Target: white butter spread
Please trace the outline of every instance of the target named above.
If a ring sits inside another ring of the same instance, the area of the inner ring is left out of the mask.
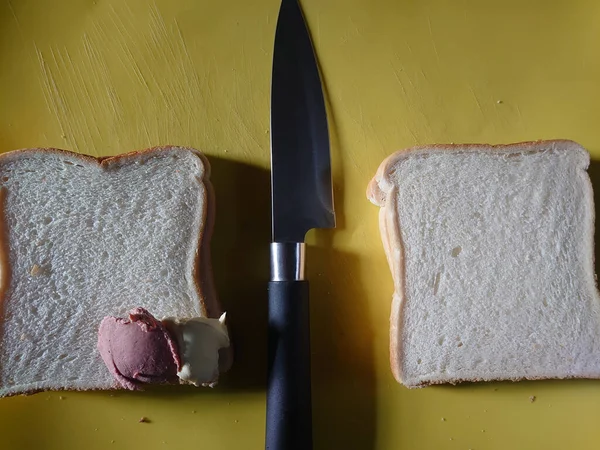
[[[230,342],[228,332],[225,324],[226,312],[218,319],[199,317],[188,319],[176,319],[168,318],[163,321],[167,327],[176,336],[181,362],[181,366],[177,375],[183,381],[197,386],[202,385],[213,385],[218,380],[219,372],[219,349],[230,347]]]

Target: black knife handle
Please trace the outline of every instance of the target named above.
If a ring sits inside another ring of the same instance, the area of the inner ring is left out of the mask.
[[[267,400],[266,450],[312,450],[311,372],[310,355],[309,282],[305,281],[273,281],[269,283],[269,374]]]

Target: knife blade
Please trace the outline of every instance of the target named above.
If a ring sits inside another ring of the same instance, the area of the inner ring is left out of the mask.
[[[317,63],[309,33],[298,0],[282,0],[276,28],[273,58],[271,96],[271,180],[272,214],[271,275],[269,285],[269,374],[267,398],[266,448],[270,450],[310,450],[312,446],[312,424],[310,348],[309,285],[305,277],[305,235],[312,228],[335,228],[328,126],[324,97]]]

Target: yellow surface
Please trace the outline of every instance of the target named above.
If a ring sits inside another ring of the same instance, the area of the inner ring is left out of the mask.
[[[381,160],[396,149],[417,144],[453,142],[504,143],[542,138],[576,139],[600,159],[600,3],[592,1],[303,0],[323,71],[329,100],[338,230],[311,232],[308,274],[312,282],[313,364],[315,449],[596,449],[600,444],[600,381],[496,383],[408,390],[394,382],[388,364],[388,322],[392,283],[378,236],[377,208],[368,203],[363,192]],[[140,393],[46,393],[0,400],[0,449],[162,448],[259,449],[263,447],[265,403],[266,290],[269,230],[269,95],[272,46],[279,0],[42,1],[8,0],[0,1],[0,151],[37,146],[53,146],[96,155],[107,155],[167,143],[194,146],[211,156],[217,199],[217,225],[213,243],[215,273],[222,303],[229,313],[237,346],[237,362],[217,390],[171,389]],[[593,181],[600,181],[600,171],[592,166]],[[137,423],[145,415],[152,423]]]

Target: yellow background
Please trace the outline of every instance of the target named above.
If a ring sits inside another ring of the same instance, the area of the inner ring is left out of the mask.
[[[576,139],[600,159],[600,3],[591,1],[302,0],[323,72],[329,107],[338,229],[311,232],[308,275],[311,280],[315,449],[596,449],[600,444],[600,384],[595,381],[555,381],[483,384],[408,390],[393,381],[388,363],[388,324],[392,282],[379,239],[376,208],[365,199],[365,187],[383,158],[397,149],[417,144],[459,142],[505,143],[543,138]],[[268,275],[269,209],[269,90],[273,39],[279,3],[275,0],[168,0],[147,1],[69,0],[62,1],[0,0],[0,152],[24,147],[51,146],[97,155],[109,155],[161,144],[191,145],[210,155],[217,198],[217,225],[212,247],[220,298],[231,319],[238,357],[233,369],[216,390],[166,389],[143,393],[46,393],[0,400],[0,449],[144,448],[149,449],[259,449],[263,447],[265,406],[266,286]],[[593,162],[592,179],[600,182],[600,171]],[[152,423],[137,423],[145,415]]]

